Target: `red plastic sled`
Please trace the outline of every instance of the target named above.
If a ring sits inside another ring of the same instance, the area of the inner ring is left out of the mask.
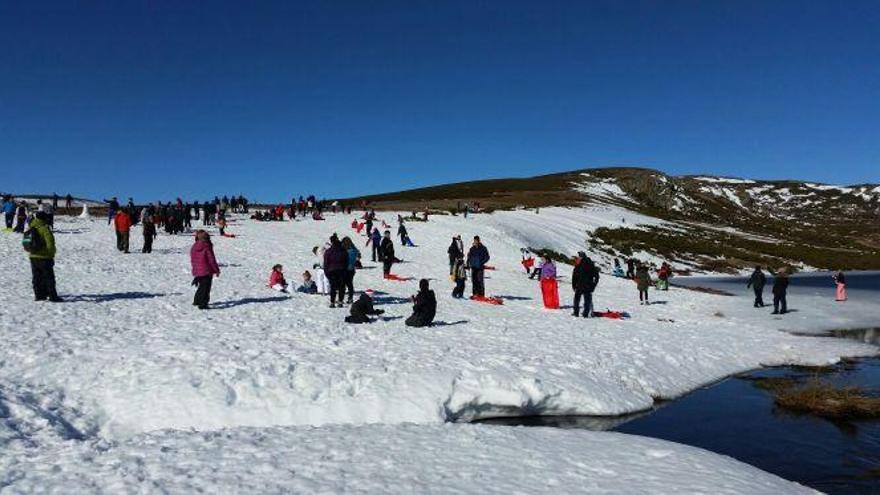
[[[625,312],[612,311],[608,310],[604,312],[594,312],[591,314],[595,317],[602,317],[612,319],[622,319],[629,318],[629,314]]]
[[[545,279],[541,281],[541,287],[544,306],[548,309],[559,309],[559,298],[557,281],[554,279]]]
[[[383,277],[387,280],[391,280],[404,282],[408,281],[413,280],[413,277],[403,277],[393,274],[388,274]]]
[[[499,298],[495,297],[477,296],[471,296],[471,300],[478,302],[490,304],[495,305],[503,305],[503,300]]]
[[[236,235],[234,234],[225,233],[221,235],[223,236],[221,237],[232,238],[236,238]]]

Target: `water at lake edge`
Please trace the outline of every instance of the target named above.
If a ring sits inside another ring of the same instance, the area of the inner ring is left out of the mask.
[[[527,417],[488,419],[479,422],[493,424],[608,430],[663,439],[702,448],[737,459],[782,477],[828,493],[880,493],[880,420],[832,421],[812,416],[789,413],[775,406],[771,393],[756,385],[756,380],[763,378],[782,378],[808,379],[817,374],[815,370],[793,367],[763,369],[735,376],[691,393],[679,399],[661,404],[654,410],[622,417]],[[846,362],[821,373],[821,377],[836,384],[860,386],[880,394],[880,357]],[[863,339],[865,335],[855,335],[850,331],[849,337]],[[876,343],[877,332],[875,328],[871,334]]]

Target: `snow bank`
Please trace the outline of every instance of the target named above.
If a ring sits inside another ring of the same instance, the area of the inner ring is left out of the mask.
[[[406,260],[393,271],[416,279],[405,283],[381,280],[381,270],[368,260],[355,279],[357,289],[374,288],[388,318],[371,325],[348,325],[342,322],[345,310],[328,308],[326,298],[296,294],[288,298],[264,287],[271,265],[282,263],[291,282],[312,265],[311,247],[322,243],[333,232],[352,236],[351,217],[331,214],[326,222],[262,223],[238,220],[228,227],[238,238],[214,238],[223,275],[215,281],[213,311],[200,312],[192,308],[188,253],[192,236],[159,236],[152,255],[117,253],[111,227],[59,218],[57,274],[64,304],[34,303],[30,300],[29,268],[16,235],[0,236],[0,267],[7,283],[0,302],[7,310],[0,313],[0,386],[15,387],[17,397],[56,398],[42,409],[79,411],[78,431],[92,431],[104,438],[120,438],[167,428],[208,430],[240,426],[307,425],[464,421],[487,416],[533,414],[621,414],[649,408],[656,397],[673,398],[722,377],[764,365],[834,363],[842,356],[876,355],[876,348],[843,340],[797,337],[778,331],[791,323],[825,322],[837,328],[866,308],[852,305],[830,307],[834,302],[791,300],[795,317],[776,320],[740,300],[681,290],[653,294],[656,304],[640,307],[633,283],[604,276],[595,295],[597,308],[631,312],[632,319],[624,321],[573,319],[567,310],[543,310],[537,284],[523,276],[518,248],[545,239],[563,253],[585,248],[580,237],[588,226],[613,221],[618,214],[584,208],[474,215],[468,219],[446,216],[407,226],[418,248],[398,248],[398,256]],[[446,254],[449,239],[459,232],[466,240],[479,233],[491,252],[496,270],[487,274],[487,291],[506,300],[501,307],[451,299]],[[419,277],[430,278],[439,298],[438,327],[413,330],[403,325]],[[570,300],[568,267],[560,267],[563,302]],[[141,232],[133,230],[133,251],[137,251]]]
[[[117,443],[101,441],[63,442],[38,450],[12,443],[13,455],[0,454],[0,483],[6,493],[58,492],[63,493],[320,493],[645,493],[782,494],[815,492],[729,458],[669,442],[614,433],[463,425],[379,425],[358,427],[348,426],[250,429],[242,428],[212,432],[169,431],[142,435]]]

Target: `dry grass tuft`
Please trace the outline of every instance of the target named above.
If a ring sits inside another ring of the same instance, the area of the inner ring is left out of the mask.
[[[805,413],[827,418],[844,419],[855,419],[880,418],[880,397],[870,395],[858,387],[837,387],[826,381],[815,378],[804,384],[798,386],[795,382],[783,380],[763,382],[760,386],[767,389],[773,393],[775,402],[778,406],[794,412]]]

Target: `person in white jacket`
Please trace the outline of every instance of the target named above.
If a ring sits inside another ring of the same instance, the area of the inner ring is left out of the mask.
[[[324,253],[329,246],[326,243],[324,247],[315,246],[312,251],[315,256],[315,261],[313,265],[313,280],[315,281],[317,288],[317,293],[325,295],[329,293],[329,281],[324,272],[323,266]]]

